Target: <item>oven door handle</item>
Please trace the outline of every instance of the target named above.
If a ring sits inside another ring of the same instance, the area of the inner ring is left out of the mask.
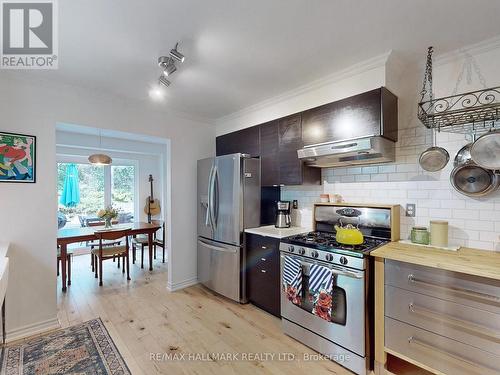
[[[317,262],[318,261],[310,260],[304,261],[304,258],[297,256],[291,256],[291,258],[295,259],[299,261],[300,261],[302,266],[305,267],[309,266],[310,264],[314,264],[322,266],[331,270],[332,273],[337,275],[344,276],[356,279],[363,279],[365,276],[363,271],[357,272],[344,269],[339,269],[329,264]],[[282,258],[285,255],[281,255]],[[291,255],[286,255],[289,256]]]
[[[330,268],[333,274],[350,277],[353,278],[357,279],[361,279],[365,276],[361,273],[357,273],[349,271],[343,270],[338,270],[334,268]]]

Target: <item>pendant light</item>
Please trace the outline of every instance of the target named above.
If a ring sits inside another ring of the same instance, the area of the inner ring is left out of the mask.
[[[94,165],[110,165],[112,162],[112,158],[109,156],[105,154],[100,153],[96,153],[89,156],[88,159],[89,162]],[[102,150],[102,137],[101,130],[99,130],[99,149]]]

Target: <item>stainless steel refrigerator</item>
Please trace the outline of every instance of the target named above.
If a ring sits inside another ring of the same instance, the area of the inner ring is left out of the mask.
[[[243,233],[245,228],[258,227],[260,223],[260,160],[237,153],[198,161],[198,278],[199,282],[218,293],[238,302],[246,303],[245,280],[246,256],[243,241]]]

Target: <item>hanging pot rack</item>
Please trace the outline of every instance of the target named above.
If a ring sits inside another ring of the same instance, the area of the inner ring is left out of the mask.
[[[426,67],[420,101],[418,104],[418,118],[427,128],[439,131],[464,134],[481,135],[491,130],[500,129],[500,87],[486,88],[479,90],[447,96],[439,98],[434,98],[432,87],[432,59],[433,47],[429,47],[427,57]],[[481,75],[480,78],[485,87],[484,80]]]

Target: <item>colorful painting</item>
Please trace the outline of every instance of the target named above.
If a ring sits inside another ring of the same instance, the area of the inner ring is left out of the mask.
[[[36,137],[27,135],[3,132],[0,131],[0,182],[16,182],[35,183],[36,161]]]

